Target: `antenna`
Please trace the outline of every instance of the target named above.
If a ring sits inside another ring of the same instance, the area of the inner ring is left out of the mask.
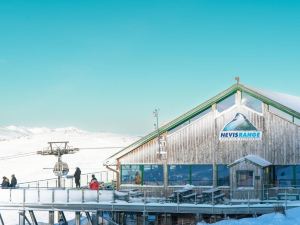
[[[167,152],[163,151],[165,144],[165,142],[164,137],[160,135],[159,124],[159,109],[155,109],[153,112],[154,117],[156,118],[156,122],[154,123],[154,127],[156,130],[157,134],[158,146],[158,150],[157,154],[160,159],[161,159],[161,156]]]
[[[58,176],[58,187],[61,187],[61,177],[68,174],[69,170],[67,163],[62,162],[62,155],[69,154],[73,154],[80,150],[77,148],[71,148],[68,141],[59,141],[57,142],[48,142],[49,146],[45,149],[41,151],[37,151],[37,154],[42,155],[53,155],[57,157],[59,159],[58,160],[53,169],[54,174],[57,176]]]
[[[238,85],[240,82],[240,77],[238,76],[236,76],[235,79]]]

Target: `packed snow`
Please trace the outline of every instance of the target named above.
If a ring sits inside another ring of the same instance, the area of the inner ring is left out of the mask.
[[[52,129],[44,127],[38,127],[32,128],[13,126],[7,127],[0,127],[0,176],[6,176],[10,178],[11,174],[15,174],[19,183],[41,179],[54,178],[52,169],[57,160],[56,156],[44,156],[33,154],[36,152],[45,149],[48,145],[48,141],[69,141],[70,145],[76,148],[82,148],[80,151],[72,155],[67,155],[63,156],[63,161],[68,163],[71,176],[77,166],[81,168],[82,173],[88,173],[103,170],[102,166],[105,159],[119,150],[118,148],[96,149],[103,147],[125,147],[137,140],[137,137],[110,133],[100,133],[84,131],[74,127]],[[1,211],[5,224],[12,225],[18,224],[18,217],[16,211]],[[47,212],[37,212],[37,220],[46,223],[48,216]],[[66,216],[68,220],[74,219],[74,213],[67,213]],[[30,153],[34,153],[26,157],[16,157]],[[100,195],[104,198],[111,198],[111,196]],[[57,199],[61,199],[58,192]],[[49,198],[45,194],[45,201]],[[43,192],[40,197],[43,198]],[[71,192],[71,198],[74,197]],[[37,196],[32,196],[33,199]]]
[[[263,215],[259,217],[255,218],[248,218],[237,220],[224,220],[216,223],[213,225],[299,225],[300,223],[300,208],[295,208],[286,211],[286,215],[284,215],[280,213],[274,213]],[[199,223],[196,225],[208,225],[205,223]]]
[[[35,152],[45,149],[48,145],[48,141],[69,141],[70,146],[83,149],[72,155],[64,155],[62,159],[69,165],[71,176],[74,172],[76,166],[80,167],[82,173],[88,173],[103,170],[102,166],[105,159],[119,150],[119,148],[95,149],[101,147],[126,147],[138,138],[129,136],[110,133],[96,133],[85,131],[72,127],[54,129],[44,128],[31,128],[12,126],[0,128],[0,176],[5,176],[10,178],[11,174],[15,174],[19,183],[29,181],[41,179],[53,178],[54,176],[52,169],[57,160],[56,156],[48,156],[34,155]],[[28,153],[34,153],[30,156],[17,158],[18,155],[26,154]]]

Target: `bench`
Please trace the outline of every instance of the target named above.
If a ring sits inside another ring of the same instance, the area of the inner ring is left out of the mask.
[[[224,200],[225,194],[223,193],[216,195],[212,198],[217,202],[225,201]]]
[[[190,202],[192,199],[194,201],[197,195],[197,193],[196,192],[186,195],[182,196],[182,200],[185,202]]]

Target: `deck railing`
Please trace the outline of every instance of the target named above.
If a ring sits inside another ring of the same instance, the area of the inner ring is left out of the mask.
[[[93,173],[99,182],[107,183],[111,183],[116,180],[115,173],[111,171],[97,171],[97,172],[81,174],[81,187],[86,187],[90,184],[89,183],[92,178]],[[23,182],[18,184],[18,187],[25,188],[58,188],[58,179],[56,178],[52,178],[48,179],[38,180],[33,181]],[[74,188],[75,186],[75,180],[73,176],[64,176],[66,177],[61,177],[61,188]]]
[[[130,190],[126,191],[106,190],[100,190],[98,191],[86,189],[78,189],[68,188],[62,189],[30,188],[18,188],[16,189],[0,189],[0,204],[44,204],[93,203],[110,202],[108,203],[124,202],[135,203],[139,202],[144,204],[149,203],[163,203],[205,205],[231,205],[242,204],[250,206],[250,205],[268,203],[286,205],[290,202],[295,201],[299,201],[300,189],[288,189],[272,192],[275,190],[235,190],[216,192],[212,192],[204,198],[205,197],[198,197],[204,194],[204,190],[195,189],[191,190],[188,195],[185,196],[178,193],[169,196],[162,192],[159,193],[145,190],[144,191]],[[258,197],[263,196],[263,198]]]

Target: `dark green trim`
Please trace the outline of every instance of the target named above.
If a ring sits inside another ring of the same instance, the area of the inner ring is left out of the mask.
[[[140,165],[140,168],[139,168],[141,172],[141,184],[143,187],[144,183],[144,165]]]
[[[256,91],[241,84],[234,84],[229,88],[212,98],[180,116],[163,126],[159,128],[159,131],[154,131],[142,138],[108,158],[108,160],[115,157],[119,158],[127,154],[133,150],[150,141],[156,138],[157,136],[169,131],[170,130],[183,123],[200,113],[229,96],[238,91],[245,92],[250,95],[260,100],[266,104],[271,105],[295,117],[300,118],[300,113],[285,106],[266,97],[262,95]],[[125,152],[122,154],[120,153]]]

